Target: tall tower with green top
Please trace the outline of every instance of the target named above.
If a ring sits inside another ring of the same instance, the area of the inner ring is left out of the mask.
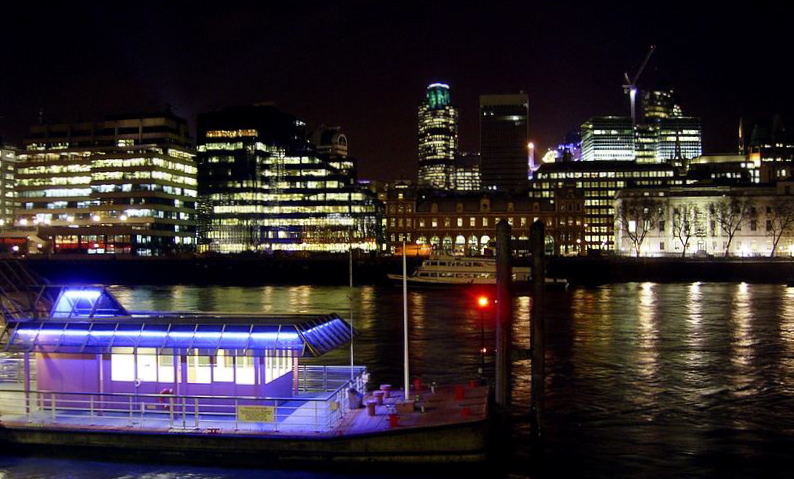
[[[454,163],[458,147],[458,111],[451,103],[450,90],[449,85],[442,83],[432,83],[427,87],[425,99],[418,108],[418,184],[420,188],[440,190],[451,190],[455,188],[455,167]]]

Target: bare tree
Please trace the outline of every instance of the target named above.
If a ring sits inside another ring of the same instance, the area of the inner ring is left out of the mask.
[[[772,240],[772,248],[770,253],[770,257],[774,257],[780,240],[784,234],[790,233],[794,227],[794,200],[790,198],[781,197],[774,200],[768,213],[766,226],[767,234]]]
[[[639,257],[641,253],[641,247],[647,235],[656,224],[662,216],[662,212],[659,202],[653,198],[645,197],[630,197],[622,200],[617,212],[617,219],[622,232],[631,241],[636,257]]]
[[[703,234],[704,230],[701,224],[702,218],[699,208],[691,204],[687,203],[674,208],[673,213],[672,232],[681,244],[683,248],[682,257],[685,257],[689,244],[690,239],[694,236],[698,236]]]
[[[709,206],[711,214],[724,234],[728,237],[724,253],[725,257],[729,256],[730,247],[735,235],[742,227],[746,223],[752,218],[754,211],[752,207],[752,203],[749,199],[732,197],[734,198],[724,199]]]

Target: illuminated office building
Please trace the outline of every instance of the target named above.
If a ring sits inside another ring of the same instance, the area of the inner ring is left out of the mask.
[[[13,223],[13,215],[16,204],[16,178],[15,180],[17,159],[15,149],[5,146],[0,145],[0,229],[8,226]]]
[[[480,127],[481,179],[483,191],[523,192],[527,189],[530,170],[529,160],[528,121],[528,96],[524,93],[501,95],[480,95]]]
[[[674,169],[667,164],[639,164],[633,161],[580,161],[543,164],[536,173],[530,189],[530,197],[553,199],[557,190],[564,187],[573,187],[584,192],[584,240],[588,250],[612,250],[614,243],[614,204],[616,193],[624,188],[634,186],[660,186],[681,184],[683,180],[675,176]]]
[[[652,163],[673,162],[679,167],[684,165],[677,164],[702,155],[702,128],[701,121],[698,117],[684,116],[681,107],[676,103],[675,92],[671,89],[655,89],[643,92],[642,100],[643,122],[636,125],[635,136],[636,160],[640,163]]]
[[[40,125],[34,126],[17,156],[17,176],[18,208],[15,214],[14,228],[29,231],[28,238],[35,238],[37,251],[63,253],[161,255],[194,249],[196,232],[195,205],[197,191],[196,168],[186,122],[168,113],[109,117],[106,121]]]
[[[635,158],[638,163],[659,163],[658,158],[659,129],[658,124],[637,124],[635,127]]]
[[[635,134],[631,118],[614,116],[592,117],[581,126],[582,148],[582,160],[587,162],[592,161],[631,161],[635,159]]]
[[[334,166],[328,151],[321,154],[308,141],[304,122],[269,105],[254,105],[228,108],[200,115],[198,121],[198,158],[201,212],[200,231],[200,250],[224,253],[289,251],[342,252],[351,248],[372,251],[379,249],[381,240],[380,219],[382,208],[373,192],[354,183],[347,172]]]
[[[689,160],[702,155],[702,127],[700,118],[677,116],[673,117],[660,119],[656,124],[658,129],[658,136],[656,148],[657,162],[667,162],[677,159]]]
[[[481,191],[480,163],[481,159],[479,154],[475,153],[461,153],[457,156],[455,170],[455,190],[459,192],[464,192]]]
[[[348,143],[347,136],[342,132],[341,127],[330,127],[323,125],[312,134],[312,141],[319,156],[329,162],[330,165],[349,177],[352,182],[357,178],[357,167],[355,159],[348,155]]]
[[[675,103],[675,95],[673,89],[660,89],[656,90],[651,90],[643,91],[642,102],[642,108],[644,123],[650,123],[662,119],[672,118],[682,115],[680,106]]]
[[[454,182],[455,178],[454,168],[458,145],[458,111],[451,103],[449,86],[442,83],[433,83],[427,87],[425,99],[418,108],[418,159],[419,163],[418,184],[420,188],[444,190],[452,190],[455,186]]]

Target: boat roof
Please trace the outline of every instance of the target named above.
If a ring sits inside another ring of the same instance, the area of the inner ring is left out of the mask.
[[[76,287],[61,287],[49,315],[37,315],[9,320],[0,334],[0,342],[8,352],[91,353],[97,354],[122,351],[116,348],[134,351],[138,348],[154,348],[160,351],[167,350],[176,354],[186,354],[198,350],[199,354],[213,354],[219,350],[234,350],[237,354],[262,355],[267,351],[288,350],[299,356],[310,357],[320,356],[349,342],[354,332],[349,324],[337,314],[317,315],[294,314],[274,315],[144,311],[130,311],[124,308],[108,290],[101,286],[80,286]]]

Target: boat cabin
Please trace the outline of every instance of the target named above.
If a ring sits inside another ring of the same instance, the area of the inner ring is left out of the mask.
[[[8,319],[1,336],[6,352],[23,353],[25,390],[49,391],[58,393],[143,394],[189,396],[229,396],[253,398],[290,397],[298,393],[300,358],[319,356],[349,342],[353,332],[349,324],[335,314],[320,316],[291,315],[263,316],[241,314],[225,315],[198,313],[128,311],[103,287],[59,287],[49,316]]]

